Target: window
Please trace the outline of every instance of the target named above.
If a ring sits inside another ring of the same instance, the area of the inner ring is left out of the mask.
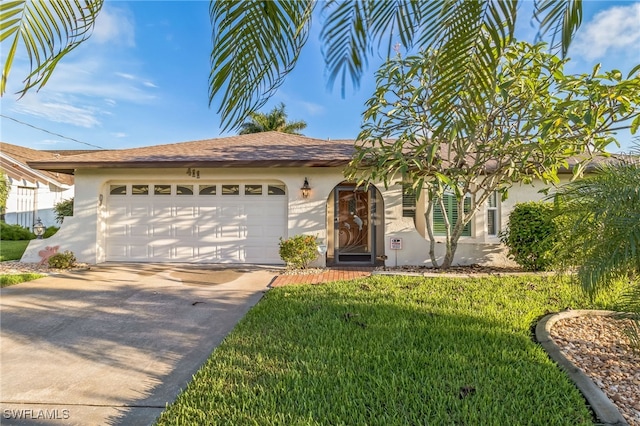
[[[216,195],[216,185],[200,185],[199,188],[199,195]]]
[[[498,204],[498,194],[494,191],[489,197],[487,203],[487,234],[490,236],[497,236],[500,231],[499,219]]]
[[[154,185],[154,195],[171,195],[171,185]]]
[[[402,216],[405,217],[416,218],[416,194],[409,184],[403,184],[402,187],[403,191],[402,198]]]
[[[127,190],[126,185],[110,185],[110,195],[126,195],[127,193],[126,188]]]
[[[245,195],[262,195],[262,185],[245,184],[245,188],[245,192],[244,190]]]
[[[433,213],[433,229],[434,235],[439,236],[446,235],[446,230],[443,212],[437,199],[434,200]],[[458,217],[458,209],[456,197],[452,194],[444,194],[443,198],[446,214],[452,230]],[[465,212],[469,212],[471,209],[471,198],[467,195],[464,200],[464,208]],[[463,230],[462,236],[471,236],[471,223],[468,223]]]
[[[286,195],[285,185],[276,184],[274,185],[268,185],[268,195]]]
[[[239,185],[222,185],[222,195],[239,195],[240,191],[239,189]]]
[[[193,195],[193,185],[177,185],[176,188],[176,195]]]
[[[132,195],[148,195],[149,193],[149,185],[132,185]]]

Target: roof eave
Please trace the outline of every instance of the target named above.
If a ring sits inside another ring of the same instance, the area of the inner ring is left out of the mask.
[[[186,160],[176,161],[139,161],[117,162],[99,162],[33,161],[28,162],[29,166],[35,169],[68,174],[74,174],[75,170],[80,169],[99,169],[104,168],[112,169],[116,168],[120,169],[129,168],[181,168],[185,167],[216,168],[255,168],[292,167],[339,167],[344,166],[349,163],[350,159],[316,160],[311,159],[309,160],[245,160],[211,161]]]

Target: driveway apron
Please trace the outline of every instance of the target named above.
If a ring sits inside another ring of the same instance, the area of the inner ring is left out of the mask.
[[[172,402],[215,348],[252,306],[258,302],[275,275],[271,269],[255,267],[218,268],[213,266],[171,265],[106,264],[81,272],[52,276],[2,289],[0,303],[0,424],[5,425],[132,425],[152,424],[168,403]]]

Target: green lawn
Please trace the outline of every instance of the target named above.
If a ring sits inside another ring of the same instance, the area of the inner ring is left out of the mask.
[[[212,355],[178,399],[163,412],[157,424],[280,424],[284,425],[345,424],[397,425],[416,424],[486,425],[527,424],[564,425],[592,424],[592,417],[580,393],[532,338],[532,326],[547,312],[566,308],[613,307],[609,302],[590,302],[564,277],[534,277],[465,279],[398,277],[378,277],[324,285],[283,287],[270,290]]]
[[[0,261],[16,260],[20,260],[29,243],[29,240],[10,241],[0,240]]]
[[[18,284],[29,281],[44,277],[46,275],[34,273],[23,273],[21,274],[4,274],[0,275],[0,287],[7,287],[13,285]]]

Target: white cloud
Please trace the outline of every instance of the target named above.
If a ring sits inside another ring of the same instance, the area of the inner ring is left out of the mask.
[[[134,78],[136,77],[131,74],[120,72],[116,72],[115,75],[121,77],[125,79],[132,80],[136,79]]]
[[[128,134],[123,132],[114,132],[116,133],[111,133],[112,136],[116,138],[124,138],[128,136]]]
[[[135,46],[135,30],[134,21],[131,13],[124,9],[114,7],[112,3],[106,2],[97,19],[91,39],[102,44],[117,44],[131,47]]]
[[[142,84],[147,87],[154,88],[158,88],[158,86],[153,83],[149,81],[144,81]]]
[[[303,101],[300,102],[300,103],[303,109],[310,115],[314,116],[323,114],[325,111],[325,107],[321,105],[315,103]]]
[[[576,35],[576,38],[572,46],[572,56],[582,56],[589,60],[602,58],[613,50],[617,51],[628,50],[638,56],[637,48],[640,43],[640,31],[638,30],[640,21],[640,1],[626,6],[611,7],[596,14],[593,20],[583,25]]]
[[[88,106],[76,106],[62,97],[44,97],[37,95],[28,94],[13,106],[12,110],[24,114],[46,119],[54,122],[70,124],[81,127],[90,128],[97,127],[100,123],[98,116],[101,112],[94,107]]]

